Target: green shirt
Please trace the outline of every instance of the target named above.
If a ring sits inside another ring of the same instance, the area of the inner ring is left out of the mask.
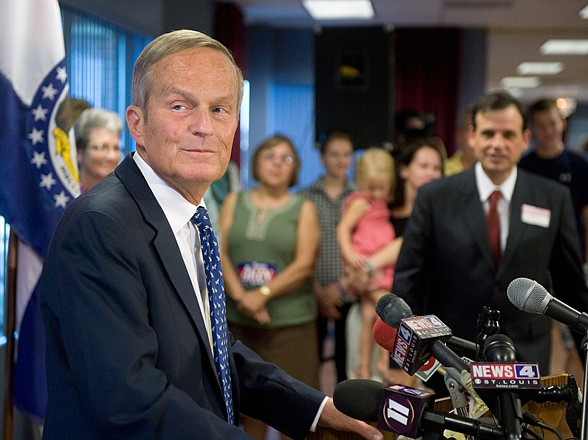
[[[294,260],[296,250],[297,230],[300,213],[305,198],[293,194],[284,206],[263,212],[251,203],[251,191],[243,191],[238,194],[232,227],[229,232],[228,245],[231,259],[244,287],[248,290],[267,284]],[[304,283],[293,291],[270,300],[266,305],[272,321],[266,325],[262,325],[253,319],[243,315],[238,311],[233,300],[227,296],[227,318],[229,322],[252,327],[271,328],[305,324],[317,319],[317,309],[311,276]]]

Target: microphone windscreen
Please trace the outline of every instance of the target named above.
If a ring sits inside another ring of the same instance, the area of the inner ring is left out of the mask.
[[[377,315],[389,326],[397,328],[401,320],[413,315],[412,311],[403,299],[391,293],[389,293],[382,296],[377,302],[375,308]]]
[[[487,362],[508,363],[516,362],[516,349],[512,340],[507,335],[502,334],[489,335],[484,344],[484,356]]]
[[[549,296],[551,296],[543,286],[535,281],[530,279],[521,277],[511,281],[507,289],[507,297],[511,303],[521,310],[532,313],[542,314],[545,310],[547,306],[545,299]]]
[[[364,379],[350,379],[341,382],[336,385],[333,396],[333,401],[336,408],[343,413],[353,418],[367,422],[377,422],[382,394],[384,386],[381,382]]]
[[[397,296],[391,293],[387,293],[380,297],[376,303],[375,308],[377,314],[380,315],[383,310],[387,307],[389,303],[395,300],[396,297]]]
[[[374,325],[372,330],[374,339],[378,345],[382,347],[388,351],[393,351],[397,333],[397,329],[388,325],[382,321],[382,319],[378,317]]]

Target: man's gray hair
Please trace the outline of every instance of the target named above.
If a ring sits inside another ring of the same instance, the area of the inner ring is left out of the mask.
[[[151,70],[154,64],[167,56],[190,49],[197,48],[210,48],[218,51],[225,55],[233,66],[236,72],[239,90],[238,93],[238,103],[240,104],[243,93],[243,78],[241,70],[237,65],[230,51],[218,41],[207,35],[197,31],[184,29],[174,31],[161,35],[151,42],[142,52],[136,62],[134,68],[132,82],[132,100],[133,104],[146,110],[149,94],[151,90]]]

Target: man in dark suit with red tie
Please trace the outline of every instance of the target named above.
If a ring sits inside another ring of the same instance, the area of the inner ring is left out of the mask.
[[[133,74],[133,104],[127,108],[127,122],[138,151],[125,159],[115,172],[69,205],[56,231],[45,262],[41,282],[41,306],[46,330],[48,394],[49,398],[43,439],[244,439],[249,437],[238,425],[240,412],[272,425],[289,436],[302,439],[317,425],[356,432],[369,439],[383,438],[375,428],[337,412],[332,399],[283,373],[277,366],[267,363],[225,332],[221,272],[202,201],[205,190],[225,172],[228,164],[242,96],[242,74],[227,49],[215,40],[196,31],[181,30],[162,35],[149,44],[138,59]],[[198,209],[202,216],[192,218]]]
[[[506,295],[507,286],[514,278],[525,277],[536,280],[563,301],[583,311],[588,311],[588,291],[584,281],[573,210],[569,191],[560,185],[517,168],[517,163],[528,146],[530,138],[524,111],[520,103],[505,92],[493,92],[481,97],[474,106],[469,140],[476,152],[478,163],[462,173],[433,182],[421,188],[405,233],[404,240],[395,270],[393,291],[406,300],[415,314],[435,314],[451,328],[456,336],[475,341],[477,334],[477,318],[485,306],[500,310],[501,332],[513,339],[519,361],[539,362],[542,375],[548,372],[550,349],[550,319],[544,316],[522,312],[510,303]],[[497,191],[497,196],[494,204],[489,198]]]

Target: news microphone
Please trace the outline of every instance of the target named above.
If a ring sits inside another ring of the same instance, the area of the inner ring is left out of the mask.
[[[385,324],[378,316],[372,330],[373,336],[376,343],[389,352],[393,352],[398,330]],[[431,356],[418,371],[415,375],[424,382],[427,382],[440,368],[442,365]],[[390,356],[391,363],[393,368],[396,367],[401,368],[393,359],[392,353]]]
[[[372,333],[375,341],[379,346],[385,349],[390,352],[393,351],[394,346],[397,335],[397,329],[388,325],[382,321],[381,317],[378,317],[372,329]]]
[[[445,429],[481,438],[504,438],[503,431],[489,424],[473,419],[430,409],[435,395],[429,392],[399,385],[385,388],[382,383],[376,381],[363,379],[352,379],[343,381],[336,385],[333,396],[334,405],[338,410],[351,417],[368,422],[378,422],[378,428],[413,438],[420,437],[423,432],[435,432],[442,433]]]
[[[521,310],[531,313],[542,314],[552,318],[569,326],[573,329],[584,334],[588,331],[588,314],[582,313],[567,305],[551,295],[542,285],[533,280],[521,277],[511,281],[507,289],[507,296],[511,303]]]
[[[374,338],[377,344],[388,351],[393,351],[395,340],[397,336],[397,329],[387,324],[378,316],[372,330]],[[477,349],[476,343],[454,336],[452,336],[444,343],[458,354],[472,359],[476,357]]]
[[[421,316],[415,316],[404,300],[393,294],[389,293],[381,297],[378,301],[375,308],[378,315],[385,324],[398,329],[396,340],[392,353],[394,361],[409,374],[413,374],[433,355],[445,368],[450,376],[467,387],[461,376],[462,371],[469,372],[469,365],[442,342],[451,338],[451,331],[443,322],[433,315]]]
[[[501,421],[504,431],[506,440],[518,440],[522,438],[522,429],[521,425],[523,421],[522,407],[519,395],[515,392],[498,390],[497,395],[498,409],[499,413],[498,416]],[[516,363],[516,350],[513,342],[508,336],[500,334],[489,335],[485,342],[484,351],[484,356],[487,361],[501,364],[512,363]]]
[[[410,307],[403,299],[392,293],[387,293],[378,299],[376,303],[375,308],[377,315],[388,325],[397,329],[401,320],[405,318],[415,316]]]

